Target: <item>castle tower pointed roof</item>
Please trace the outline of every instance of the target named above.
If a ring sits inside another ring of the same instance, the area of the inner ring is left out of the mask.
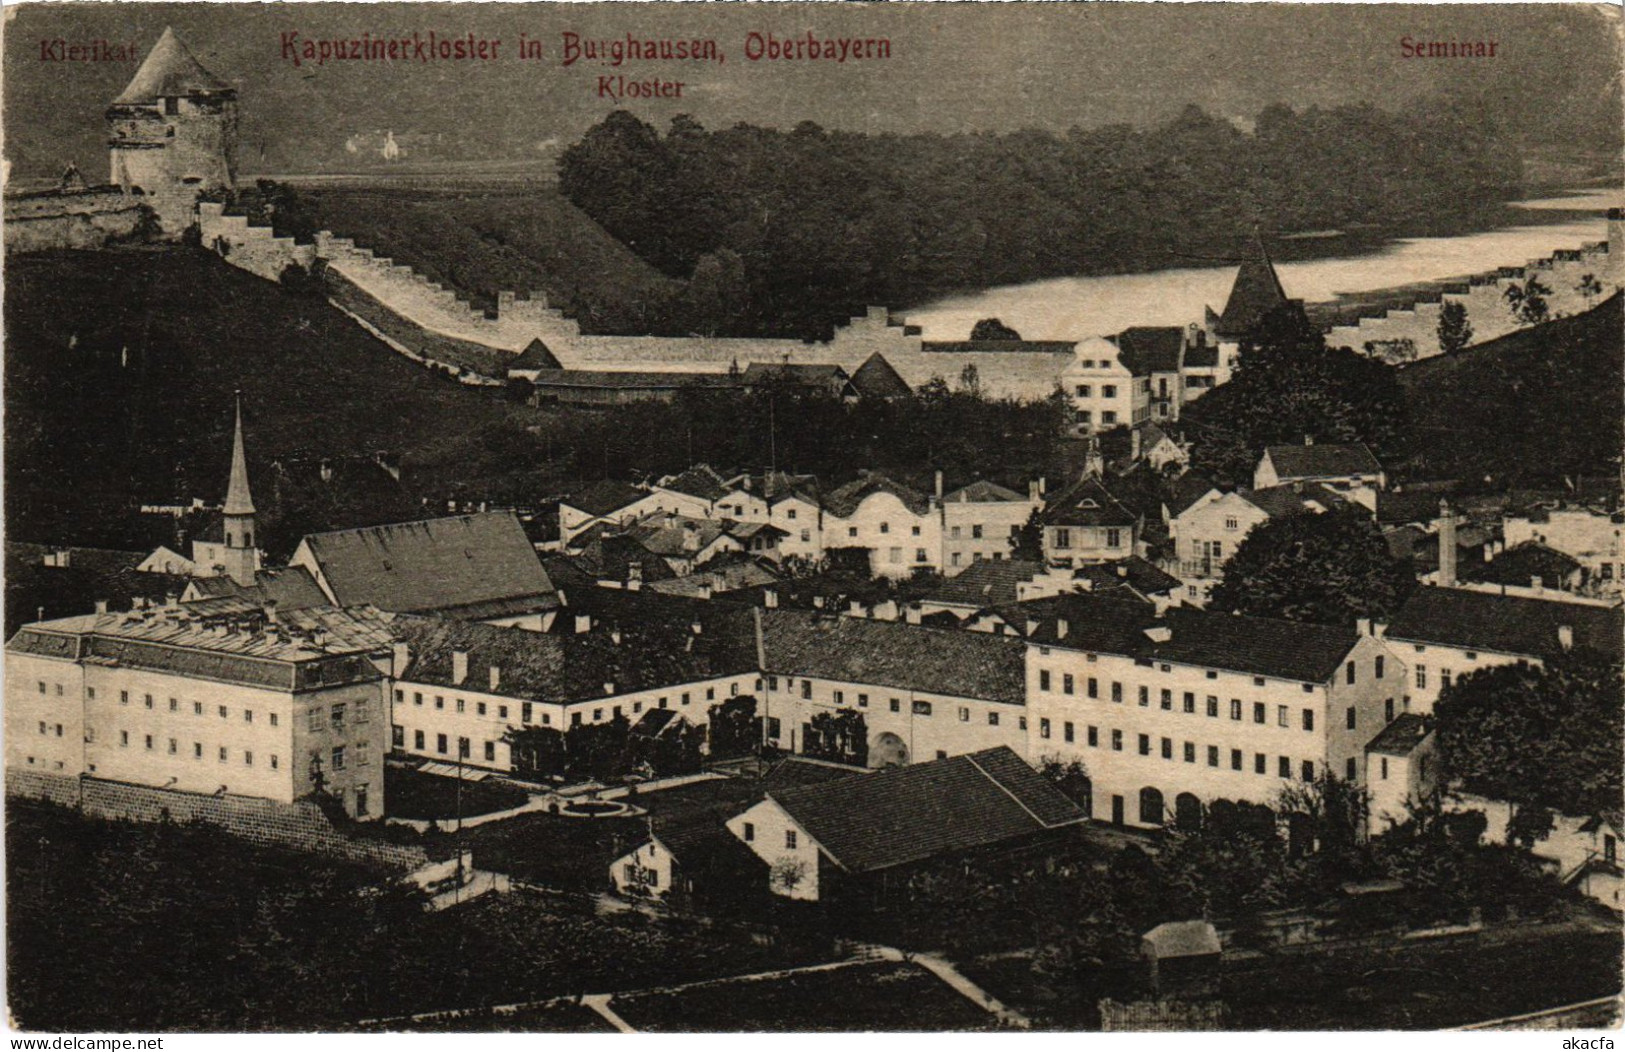
[[[127,87],[114,101],[114,105],[132,105],[155,104],[159,98],[231,91],[231,85],[212,74],[197,61],[170,28],[166,27],[158,42],[148,55]]]
[[[239,395],[237,402],[232,457],[228,490],[223,509],[225,515],[253,515],[255,511],[251,496],[246,465],[241,408]]]
[[[1285,292],[1261,239],[1255,237],[1255,257],[1242,263],[1223,313],[1214,327],[1215,334],[1221,338],[1238,339],[1248,336],[1270,312],[1288,302]]]

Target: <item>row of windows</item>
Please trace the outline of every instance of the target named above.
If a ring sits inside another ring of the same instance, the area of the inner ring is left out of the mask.
[[[1198,710],[1197,694],[1187,691],[1182,693],[1177,710],[1186,714],[1196,714]],[[1253,724],[1263,725],[1269,723],[1269,708],[1263,701],[1250,704]],[[1275,724],[1280,727],[1290,727],[1293,723],[1290,706],[1277,704],[1275,708]],[[1203,709],[1209,718],[1219,718],[1221,710],[1220,697],[1206,694]],[[1163,687],[1159,692],[1159,708],[1165,711],[1176,711],[1174,691]],[[1233,721],[1242,721],[1244,717],[1244,702],[1233,697],[1228,703],[1228,716]],[[1065,673],[1060,676],[1060,694],[1076,695],[1076,682],[1073,674]],[[1039,687],[1041,691],[1053,693],[1054,678],[1050,670],[1039,670]],[[1097,699],[1101,697],[1100,681],[1094,677],[1086,677],[1085,693],[1088,698]],[[1299,720],[1303,731],[1314,731],[1314,709],[1302,708]],[[1121,704],[1124,700],[1124,685],[1118,681],[1110,681],[1110,701]],[[1140,707],[1149,707],[1151,703],[1151,688],[1143,685],[1137,687],[1137,702]],[[1349,711],[1352,720],[1354,711],[1351,707]]]
[[[931,717],[935,711],[932,701],[915,699],[910,702],[910,711],[912,715]],[[802,679],[799,696],[805,700],[813,700],[813,681]],[[958,722],[971,722],[973,714],[971,707],[962,705],[956,707]],[[989,726],[1000,726],[1000,712],[990,709],[986,714],[986,721]],[[846,705],[846,691],[838,689],[832,692],[833,703],[838,706]],[[856,707],[869,708],[870,695],[860,692],[855,695]],[[901,699],[892,696],[888,701],[889,712],[899,713],[903,710]],[[777,691],[778,687],[778,676],[769,676],[769,689]],[[1025,730],[1027,725],[1026,716],[1020,718],[1020,729]],[[794,678],[786,678],[786,688],[790,689],[794,683]]]
[[[796,850],[798,845],[798,833],[794,830],[786,830],[784,834],[784,849],[789,850]],[[746,842],[755,842],[756,832],[754,824],[746,821],[742,826],[742,839]]]
[[[457,757],[461,759],[472,759],[471,742],[468,737],[461,736],[457,738]],[[413,735],[413,750],[420,752],[427,752],[426,733],[422,730],[414,730]],[[449,755],[450,742],[447,734],[441,733],[436,735],[435,751],[441,755]],[[392,742],[395,748],[405,748],[405,728],[395,724],[392,728]],[[483,759],[487,762],[496,762],[496,742],[488,740],[483,742]]]
[[[159,752],[159,740],[152,734],[141,735],[141,746],[148,752]],[[230,747],[222,745],[215,748],[214,752],[218,763],[225,764],[231,761]],[[181,742],[170,736],[163,751],[172,756],[181,754]],[[192,741],[190,755],[195,760],[203,760],[206,751],[203,742]],[[356,746],[356,762],[360,764],[370,764],[370,755],[364,743]],[[251,750],[241,750],[238,754],[241,763],[245,766],[255,766],[255,753]],[[333,749],[335,769],[344,769],[345,746]],[[128,748],[132,747],[132,734],[122,729],[119,733],[119,748]],[[280,760],[278,754],[268,754],[268,767],[274,771],[280,768]],[[94,741],[94,731],[87,731],[87,741]]]
[[[495,718],[504,721],[509,718],[510,706],[506,704],[489,705],[483,701],[475,701],[475,715],[485,717],[491,716],[491,709],[495,708]],[[520,706],[520,723],[528,725],[537,722],[534,702],[523,702]],[[685,691],[678,695],[680,706],[689,706],[693,700],[692,693]],[[455,713],[466,713],[466,700],[461,698],[453,698]],[[432,699],[434,709],[445,710],[445,696],[436,694]],[[590,722],[598,722],[605,719],[605,708],[594,708]],[[412,702],[415,706],[424,707],[424,693],[414,690]],[[631,702],[631,713],[638,714],[644,711],[644,703],[641,699]],[[705,688],[705,701],[717,700],[717,687]],[[570,713],[572,726],[583,724],[583,717],[580,711]],[[397,704],[405,706],[405,690],[395,689],[395,700]],[[540,715],[540,725],[551,726],[551,714],[543,711]],[[665,709],[670,708],[670,698],[659,697],[656,708]],[[611,720],[622,715],[623,705],[611,706]],[[738,696],[739,684],[733,683],[729,685],[729,696]],[[761,689],[759,680],[756,689]]]
[[[1178,759],[1190,764],[1198,764],[1200,748],[1197,743],[1186,741],[1179,744]],[[1206,766],[1217,768],[1223,766],[1223,754],[1220,746],[1208,745],[1204,747]],[[1276,776],[1285,779],[1292,778],[1293,767],[1291,757],[1277,756]],[[1234,771],[1242,771],[1246,768],[1244,750],[1232,748],[1229,752],[1229,768]],[[1161,759],[1176,760],[1175,740],[1162,736],[1159,742]],[[1269,772],[1268,756],[1263,753],[1253,753],[1253,773],[1264,776]],[[1152,756],[1153,738],[1146,734],[1137,734],[1137,754],[1144,756]],[[1100,747],[1101,729],[1094,725],[1085,725],[1085,742],[1090,747]],[[1124,732],[1120,729],[1109,729],[1109,748],[1114,751],[1124,751]],[[1303,760],[1298,770],[1303,781],[1314,781],[1315,766],[1312,760]],[[1063,741],[1075,743],[1077,728],[1073,722],[1067,721],[1062,724]],[[1049,739],[1052,735],[1051,719],[1041,717],[1039,730],[1040,738]]]
[[[196,716],[205,716],[205,702],[194,700],[191,704],[191,713]],[[150,692],[142,695],[143,707],[149,710],[156,709],[156,700]],[[181,711],[180,700],[170,696],[167,700],[168,711],[177,713]],[[256,720],[254,710],[245,708],[240,710],[244,723],[252,723]],[[214,706],[219,719],[230,719],[230,708],[225,705]],[[131,702],[131,693],[127,690],[120,690],[120,704],[127,707]],[[269,725],[274,727],[279,725],[279,713],[272,712],[267,714]],[[88,687],[87,692],[89,699],[95,700],[95,687]]]
[[[1054,547],[1058,549],[1069,549],[1073,547],[1073,531],[1069,528],[1061,527],[1053,529]],[[1104,547],[1119,548],[1122,544],[1122,530],[1118,528],[1106,528],[1104,531],[1105,537]]]
[[[308,714],[308,731],[313,732],[321,732],[325,727],[329,727],[335,732],[342,732],[345,728],[347,716],[351,711],[346,703],[335,703],[325,710],[320,707],[311,709]],[[364,723],[370,721],[370,709],[365,698],[357,698],[353,704],[353,718],[356,723]]]

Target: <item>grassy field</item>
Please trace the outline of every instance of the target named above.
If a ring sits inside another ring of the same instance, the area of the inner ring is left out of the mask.
[[[1592,311],[1514,333],[1453,355],[1428,358],[1399,370],[1399,378],[1409,405],[1415,455],[1409,470],[1414,477],[1478,480],[1490,475],[1495,485],[1561,481],[1564,475],[1618,476],[1622,414],[1619,393],[1625,362],[1625,315],[1618,295]]]
[[[427,819],[454,818],[459,812],[465,817],[505,810],[525,803],[530,795],[503,782],[464,780],[460,787],[456,778],[428,774],[391,764],[385,768],[385,797],[389,815],[408,819]]]
[[[481,309],[492,309],[498,291],[546,290],[552,305],[566,310],[590,332],[639,332],[653,314],[653,307],[676,292],[679,285],[647,264],[549,186],[521,189],[455,192],[390,189],[304,189],[298,192],[310,204],[319,225],[448,286]]]
[[[716,983],[678,991],[617,997],[610,1006],[635,1029],[657,1032],[767,1032],[976,1031],[997,1029],[995,1019],[928,972],[914,965],[886,963],[800,973],[776,978]]]

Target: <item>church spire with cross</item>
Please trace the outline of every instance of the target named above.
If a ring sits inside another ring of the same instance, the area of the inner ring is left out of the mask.
[[[225,547],[224,566],[226,574],[240,585],[253,586],[260,566],[259,554],[255,544],[255,508],[252,500],[247,469],[240,392],[237,392],[232,453],[228,489],[222,510]]]

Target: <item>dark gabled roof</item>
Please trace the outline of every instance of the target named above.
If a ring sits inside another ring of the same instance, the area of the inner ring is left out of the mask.
[[[1250,335],[1270,312],[1288,302],[1286,295],[1271,261],[1260,245],[1258,258],[1246,261],[1240,267],[1223,313],[1213,326],[1215,334],[1223,339],[1240,340]]]
[[[983,353],[1016,352],[1068,355],[1073,354],[1078,341],[984,340],[967,341],[923,341],[921,350],[926,353]]]
[[[579,569],[594,576],[598,580],[627,581],[631,576],[630,569],[633,565],[639,568],[640,580],[649,585],[674,577],[676,573],[662,557],[650,551],[634,538],[606,531],[595,525],[588,530],[594,535],[584,543],[576,564]]]
[[[978,560],[950,579],[939,589],[926,598],[928,602],[971,607],[977,609],[1014,603],[1018,600],[1017,586],[1033,579],[1043,568],[1042,563],[1022,560]]]
[[[1333,491],[1317,484],[1287,484],[1255,490],[1249,489],[1238,490],[1237,494],[1272,518],[1281,517],[1305,510],[1308,502],[1312,501],[1329,511],[1348,505],[1347,499]]]
[[[1185,369],[1202,368],[1216,368],[1219,363],[1219,348],[1217,344],[1206,342],[1204,333],[1203,338],[1185,350],[1184,365]]]
[[[710,891],[738,895],[742,881],[746,887],[757,884],[756,878],[767,875],[768,864],[727,829],[721,816],[705,813],[673,820],[655,820],[652,831],[654,838],[670,852],[683,874],[699,883],[711,884]]]
[[[159,40],[127,86],[114,101],[114,105],[154,105],[160,97],[184,96],[201,93],[219,93],[233,91],[231,86],[204,68],[167,26]]]
[[[561,499],[559,504],[583,511],[592,516],[603,516],[628,506],[647,495],[645,491],[626,483],[614,480],[602,480],[593,483]]]
[[[925,515],[930,509],[930,499],[923,493],[878,473],[871,473],[840,487],[828,494],[823,504],[824,509],[837,517],[847,518],[855,511],[864,499],[875,493],[889,493],[896,497],[915,515]]]
[[[1023,839],[1086,820],[1082,811],[1006,746],[1000,748],[831,781],[825,784],[768,793],[768,797],[790,815],[835,863],[852,873],[873,872],[933,857]]]
[[[275,602],[279,610],[293,610],[326,605],[328,600],[307,568],[300,565],[277,569],[263,569],[257,572],[254,585],[244,587],[228,576],[194,578],[188,583],[200,601],[229,596],[245,598],[259,604]]]
[[[1294,479],[1333,478],[1355,475],[1376,474],[1382,471],[1381,464],[1363,443],[1343,444],[1328,444],[1316,443],[1311,445],[1274,445],[1267,447],[1266,452],[1280,480],[1284,482]]]
[[[784,609],[761,610],[763,655],[765,671],[1021,705],[1025,700],[1024,651],[1019,640],[987,634],[925,628],[902,623]]]
[[[1173,608],[1160,615],[1149,603],[1084,594],[1059,597],[1049,601],[1053,615],[1043,619],[1028,641],[1071,650],[1116,654],[1154,662],[1167,662],[1310,683],[1323,683],[1329,680],[1358,639],[1354,628],[1318,625],[1274,619]],[[1145,631],[1158,627],[1168,629],[1169,640],[1156,643]],[[1059,621],[1066,622],[1065,635],[1060,634]]]
[[[710,502],[725,496],[730,490],[725,478],[707,464],[701,463],[691,467],[681,473],[663,480],[657,484],[659,488],[692,496]]]
[[[987,480],[977,480],[949,493],[944,498],[944,503],[1024,503],[1029,499],[1026,495]]]
[[[498,600],[552,594],[553,587],[518,519],[510,511],[443,518],[307,535],[302,543],[307,546],[336,602],[343,606],[370,604],[392,612],[430,611]]]
[[[1127,527],[1135,524],[1138,518],[1117,500],[1097,478],[1087,478],[1074,483],[1048,501],[1041,515],[1041,520],[1045,525]]]
[[[1402,491],[1390,489],[1378,491],[1376,517],[1379,524],[1388,525],[1401,525],[1413,523],[1431,523],[1440,516],[1440,502],[1448,496],[1448,490],[1411,488]]]
[[[719,565],[728,557],[724,556],[707,563],[697,572],[686,576],[657,581],[647,586],[657,593],[690,597],[702,597],[707,589],[714,595],[772,586],[779,582],[780,577],[753,560]]]
[[[1167,593],[1182,587],[1180,581],[1139,556],[1131,556],[1125,559],[1089,564],[1074,571],[1074,579],[1089,581],[1093,590],[1098,592],[1111,587],[1127,586],[1144,595]]]
[[[727,534],[724,521],[699,519],[653,512],[626,528],[624,534],[651,552],[662,557],[675,558],[699,553]],[[690,549],[687,541],[692,537],[695,545]]]
[[[912,398],[914,391],[880,352],[875,352],[854,371],[851,377],[852,386],[862,398],[883,400]]]
[[[518,370],[562,370],[563,366],[556,357],[540,338],[534,338],[508,366],[510,372]]]
[[[844,369],[832,364],[801,364],[752,362],[743,370],[742,379],[746,385],[773,382],[807,386],[831,387],[844,385],[849,379]]]
[[[1413,713],[1402,713],[1366,745],[1366,752],[1392,756],[1408,756],[1432,730],[1429,722],[1420,715]]]
[[[1528,587],[1534,578],[1540,578],[1545,587],[1558,588],[1564,580],[1581,571],[1581,564],[1573,557],[1539,543],[1531,541],[1506,550],[1488,561],[1474,567],[1465,576],[1474,581],[1496,584]]]
[[[1181,327],[1132,327],[1112,338],[1120,350],[1119,359],[1134,376],[1144,376],[1159,372],[1176,372],[1180,370],[1185,334]]]
[[[536,701],[568,703],[607,697],[606,685],[612,683],[616,694],[659,689],[753,671],[756,665],[748,611],[714,604],[685,618],[619,616],[612,621],[622,634],[618,644],[605,623],[577,634],[572,617],[562,615],[547,633],[439,618],[402,616],[395,619],[396,637],[408,646],[408,663],[396,679]],[[453,683],[453,652],[467,651],[468,675],[464,684]],[[498,689],[490,690],[489,668],[499,669]],[[690,626],[692,617],[702,620],[702,632],[694,634]]]
[[[1456,588],[1424,587],[1414,592],[1390,622],[1386,636],[1393,640],[1546,658],[1562,654],[1558,632],[1560,625],[1572,628],[1574,647],[1596,650],[1617,662],[1625,651],[1625,615],[1622,609]]]
[[[1170,517],[1177,517],[1193,506],[1210,492],[1219,488],[1213,480],[1196,472],[1187,472],[1174,480],[1167,488],[1164,502]]]

